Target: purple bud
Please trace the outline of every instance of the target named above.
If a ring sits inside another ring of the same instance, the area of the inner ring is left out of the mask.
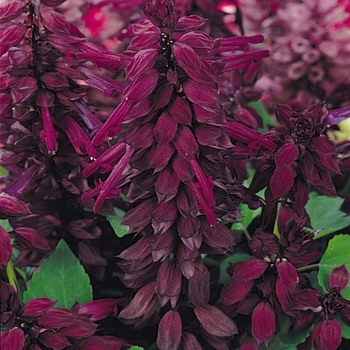
[[[333,269],[330,274],[329,278],[329,282],[330,288],[340,287],[339,288],[340,292],[344,290],[347,286],[349,282],[349,279],[350,275],[344,264],[340,266]]]
[[[275,332],[275,314],[269,303],[265,301],[261,301],[254,309],[252,315],[252,333],[255,339],[259,345],[263,342],[267,348]]]
[[[197,307],[204,308],[206,307],[209,301],[210,293],[210,277],[209,270],[204,266],[202,272],[196,269],[194,274],[192,278],[188,282],[188,298],[191,303]]]
[[[223,313],[223,312],[216,307],[212,305],[207,305],[206,308],[194,308],[194,312],[197,318],[205,330],[211,335],[218,337],[229,337],[238,333],[237,327],[234,321]]]
[[[14,236],[18,242],[28,248],[42,250],[50,250],[50,248],[46,239],[39,235],[37,231],[35,229],[28,227],[17,227],[14,231]]]
[[[89,319],[92,321],[97,321],[102,320],[108,317],[116,317],[118,312],[117,304],[119,299],[112,299],[106,298],[104,299],[100,299],[89,302],[82,305],[79,308],[78,314],[83,315],[89,315]]]
[[[163,316],[159,323],[158,330],[157,341],[157,345],[160,350],[175,350],[179,349],[181,339],[182,331],[182,324],[181,319],[177,311],[170,310]]]
[[[119,350],[123,347],[130,347],[133,345],[131,344],[125,343],[119,339],[112,336],[92,336],[86,339],[85,339],[78,345],[78,349],[85,350]]]
[[[161,307],[163,307],[169,299],[172,307],[175,308],[177,301],[181,291],[181,282],[182,276],[180,271],[174,260],[167,260],[162,263],[158,271],[156,283],[156,289]]]
[[[312,334],[312,340],[313,344],[317,350],[323,350],[325,349],[330,350],[334,350],[338,349],[342,341],[342,330],[340,325],[336,318],[329,322],[321,322],[317,324]]]

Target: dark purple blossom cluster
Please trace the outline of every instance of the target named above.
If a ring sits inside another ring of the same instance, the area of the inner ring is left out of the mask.
[[[311,330],[297,349],[336,350],[342,343],[341,325],[350,326],[350,302],[341,295],[349,284],[349,273],[344,263],[330,271],[328,292],[323,293],[316,289],[305,271],[317,266],[325,250],[325,241],[317,240],[306,207],[311,190],[329,196],[347,196],[350,146],[346,135],[337,145],[329,137],[349,114],[348,99],[339,89],[336,69],[329,68],[321,56],[333,44],[324,31],[320,39],[311,35],[304,40],[276,31],[291,21],[286,14],[289,6],[295,19],[297,9],[305,6],[319,16],[326,10],[307,1],[299,6],[283,1],[267,1],[269,13],[261,12],[257,18],[278,38],[272,43],[272,57],[263,47],[264,37],[260,34],[242,36],[248,5],[245,1],[176,0],[71,2],[67,1],[8,1],[0,10],[0,129],[0,166],[7,171],[0,179],[0,219],[7,219],[12,228],[9,232],[0,226],[1,328],[0,342],[7,349],[124,349],[133,345],[169,350],[184,349],[250,350],[267,349],[280,330],[280,320],[289,319],[291,336],[305,329]],[[10,277],[10,267],[38,267],[62,239],[66,241],[92,278],[95,300],[71,308],[55,307],[55,301],[43,296],[23,303],[18,288]],[[261,113],[254,107],[262,95],[261,83],[271,81],[269,64],[292,50],[299,62],[282,61],[289,68],[282,73],[305,88],[302,77],[314,78],[313,97],[330,99],[309,104],[303,109],[297,102],[275,105],[273,125],[265,132],[257,130],[264,126]],[[114,208],[126,211],[120,224],[128,226],[128,236],[117,240],[106,217],[114,214]],[[242,216],[242,205],[251,210],[261,209],[261,214],[240,234],[232,228]],[[229,281],[223,285],[218,276],[219,266],[226,255],[234,257],[237,249],[244,259],[237,259],[228,267]],[[331,88],[322,78],[322,91],[317,90],[314,69],[323,68],[332,82]],[[325,20],[339,34],[339,16]],[[247,187],[248,167],[255,174]],[[326,56],[337,67],[337,58]],[[12,259],[13,247],[20,252]],[[324,37],[328,38],[328,46],[320,41]],[[330,113],[329,106],[340,107]],[[308,62],[301,66],[300,56]],[[283,18],[279,28],[275,22]]]

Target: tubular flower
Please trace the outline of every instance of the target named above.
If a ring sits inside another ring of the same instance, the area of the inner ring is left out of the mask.
[[[237,174],[225,164],[224,150],[233,147],[223,127],[226,121],[224,112],[221,108],[218,90],[218,77],[225,72],[235,68],[247,69],[251,63],[267,55],[267,51],[246,52],[251,38],[213,39],[201,29],[206,21],[198,16],[175,16],[173,1],[148,1],[144,8],[145,17],[133,24],[134,37],[131,41],[128,52],[122,58],[128,84],[124,90],[120,103],[93,139],[93,144],[98,146],[107,138],[116,138],[115,144],[83,171],[86,177],[98,168],[105,175],[97,187],[83,194],[84,201],[97,196],[93,210],[99,211],[106,199],[113,198],[119,187],[130,203],[130,207],[123,219],[123,224],[129,225],[129,233],[139,235],[138,241],[119,255],[119,266],[125,273],[122,279],[125,285],[138,290],[128,306],[122,310],[119,316],[124,322],[139,325],[152,317],[159,306],[163,307],[169,302],[172,308],[178,307],[183,280],[190,280],[203,271],[204,267],[200,253],[204,251],[215,254],[230,251],[238,241],[239,236],[217,220],[223,217],[232,222],[235,216],[232,211],[246,195],[242,186],[234,186]],[[176,348],[180,342],[179,334],[183,331],[177,311],[164,314],[159,326],[171,337],[166,340],[159,334],[157,344],[165,349]],[[190,283],[191,300],[205,308],[208,302],[204,292],[202,303],[194,298],[195,285]],[[202,318],[197,319],[203,326],[203,333],[210,338],[218,334],[209,334]],[[233,325],[222,337],[235,334]],[[174,323],[174,329],[167,329],[166,319]],[[251,42],[258,42],[263,38],[259,36]],[[244,53],[231,54],[240,50]]]

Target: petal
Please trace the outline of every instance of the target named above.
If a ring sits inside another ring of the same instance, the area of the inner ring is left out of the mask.
[[[177,122],[169,113],[165,112],[163,112],[159,117],[153,130],[155,138],[159,144],[163,145],[168,143],[173,140],[177,131]]]
[[[218,107],[218,90],[211,87],[207,84],[204,84],[190,80],[185,82],[183,86],[184,91],[188,99],[192,102],[199,105],[205,106]]]
[[[167,260],[162,263],[158,271],[156,282],[156,292],[158,296],[175,297],[177,298],[180,294],[182,284],[181,283],[182,276],[180,271],[174,260]],[[172,307],[177,306],[175,301]],[[165,306],[160,302],[161,307]]]
[[[138,77],[134,80],[132,82],[124,91],[124,97],[131,101],[139,101],[145,98],[151,94],[154,90],[156,86],[158,81],[159,75],[158,70],[152,69],[146,73]]]
[[[116,317],[118,312],[117,303],[118,303],[118,299],[107,298],[103,298],[86,303],[80,306],[78,313],[80,315],[89,315],[89,320],[94,321],[99,321],[104,319],[108,317]]]
[[[64,335],[55,332],[51,330],[47,330],[47,331],[42,332],[38,335],[40,340],[44,345],[45,346],[49,348],[53,348],[59,350],[61,350],[65,348],[71,344]]]
[[[256,306],[253,311],[252,316],[252,333],[255,339],[259,345],[263,342],[267,348],[270,341],[275,332],[275,315],[273,310],[268,302],[263,301]]]
[[[175,121],[179,123],[184,124],[191,126],[192,120],[192,112],[190,106],[185,101],[182,97],[176,97],[176,98],[171,106],[170,105],[169,111],[171,115],[175,120]]]
[[[189,160],[190,159],[194,159],[195,156],[198,151],[198,145],[196,140],[190,128],[186,126],[179,126],[178,131],[176,137],[174,141],[174,145],[180,155],[184,158]]]
[[[275,159],[276,167],[279,168],[289,167],[297,158],[299,153],[298,147],[294,144],[285,144],[276,152],[275,156]]]
[[[157,345],[160,350],[175,350],[179,348],[181,339],[182,331],[182,324],[181,319],[177,311],[170,310],[163,316],[159,323],[157,337]]]
[[[133,319],[143,316],[146,311],[149,305],[150,304],[154,303],[154,299],[156,298],[155,286],[155,282],[150,282],[137,291],[135,295],[128,305],[120,312],[118,318],[123,319]]]
[[[335,318],[330,323],[326,324],[325,322],[320,322],[315,328],[312,337],[313,342],[316,348],[317,349],[337,350],[340,345],[342,340],[342,331],[341,327],[339,323]]]
[[[234,321],[223,313],[220,309],[212,305],[207,305],[206,308],[194,308],[194,312],[197,318],[205,330],[211,335],[219,337],[228,337],[234,335],[238,333],[237,327]]]
[[[232,305],[244,299],[248,294],[252,288],[254,284],[254,280],[248,280],[232,279],[231,281],[224,286],[221,293],[223,302],[226,305]]]
[[[237,265],[234,270],[233,277],[234,279],[247,281],[252,280],[253,280],[259,277],[264,273],[268,266],[268,264],[265,260],[257,259],[249,259],[247,260],[242,262]]]
[[[56,302],[50,299],[45,297],[40,297],[42,298],[36,298],[29,301],[23,306],[21,314],[24,316],[35,317],[37,317],[44,314],[50,309],[51,309]]]
[[[18,241],[27,248],[31,249],[46,250],[44,251],[50,250],[48,243],[45,238],[41,237],[38,232],[34,229],[29,227],[18,227],[13,231],[15,239]]]
[[[294,175],[293,168],[289,167],[285,169],[276,169],[272,175],[271,179],[270,180],[270,187],[274,198],[279,198],[287,193],[291,188],[293,184],[294,179]]]
[[[277,270],[280,278],[284,285],[291,288],[295,288],[298,284],[299,282],[299,278],[298,273],[296,269],[291,263],[287,262],[282,262],[277,265]]]
[[[190,16],[181,17],[176,24],[175,29],[177,31],[190,31],[195,30],[200,28],[204,25],[207,20],[199,16],[195,15],[188,15]]]
[[[126,78],[129,79],[133,79],[138,76],[144,73],[153,67],[157,59],[159,54],[157,49],[151,48],[153,49],[145,49],[136,53],[135,55],[129,63],[126,69]]]
[[[210,293],[210,275],[208,269],[204,266],[202,272],[196,269],[195,273],[188,283],[188,296],[189,300],[194,306],[202,308],[206,307],[209,301]]]
[[[26,338],[26,337],[22,330],[17,328],[12,328],[11,330],[7,332],[5,331],[0,333],[0,343],[4,349],[9,350],[23,350],[21,349],[25,348],[24,345]]]

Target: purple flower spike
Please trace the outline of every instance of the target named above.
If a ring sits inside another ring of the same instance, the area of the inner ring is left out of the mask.
[[[58,135],[57,131],[55,131],[53,122],[50,115],[49,109],[46,107],[42,107],[41,109],[41,113],[43,124],[43,129],[44,130],[40,131],[40,136],[46,147],[49,155],[54,155],[56,154],[58,145],[57,140]]]

